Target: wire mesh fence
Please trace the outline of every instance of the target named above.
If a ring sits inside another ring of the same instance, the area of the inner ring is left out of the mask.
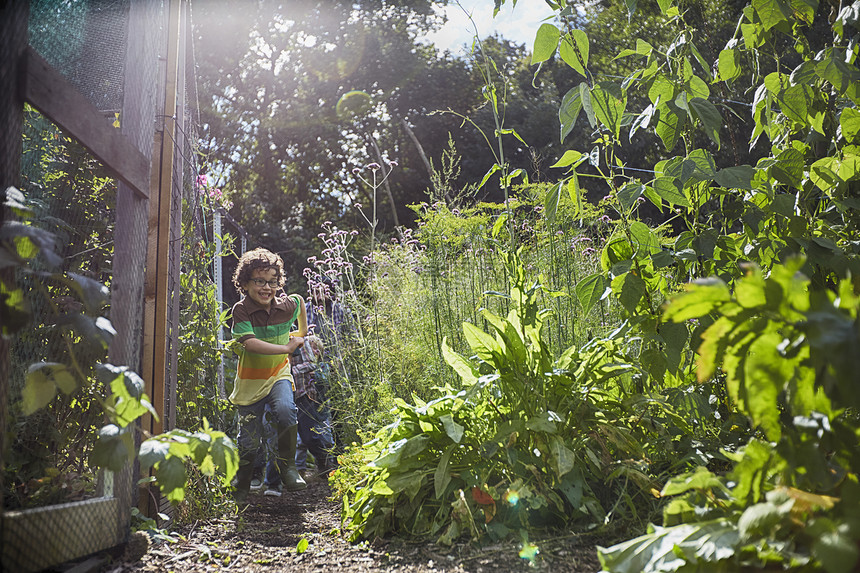
[[[2,429],[6,437],[2,460],[2,510],[0,514],[1,569],[5,571],[37,571],[123,543],[129,531],[130,508],[136,504],[138,472],[131,467],[119,472],[98,472],[89,459],[99,430],[104,424],[103,400],[108,390],[98,376],[97,364],[110,363],[141,372],[144,358],[146,280],[150,207],[158,191],[135,188],[117,179],[117,168],[99,161],[85,142],[81,142],[32,107],[25,106],[18,185],[28,209],[27,224],[54,241],[48,261],[44,252],[12,277],[15,290],[24,294],[30,324],[17,332],[8,345],[5,394],[9,412]],[[159,0],[30,0],[29,5],[29,46],[85,98],[105,124],[118,130],[152,165],[165,150],[154,149],[155,134],[164,130],[165,119],[176,120],[177,130],[164,146],[175,156],[167,213],[166,281],[164,334],[167,346],[159,404],[164,429],[175,425],[183,202],[193,194],[193,136],[196,108],[185,99],[186,87],[193,84],[193,65],[180,65],[177,114],[164,115],[165,61],[170,3]],[[48,364],[50,372],[70,372],[80,383],[80,389],[66,393],[61,382],[55,398],[31,413],[27,407],[29,381]],[[0,68],[13,69],[17,62],[2,62]],[[171,33],[188,33],[183,27]]]

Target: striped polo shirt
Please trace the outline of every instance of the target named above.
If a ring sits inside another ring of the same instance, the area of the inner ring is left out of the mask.
[[[262,307],[247,295],[234,305],[232,312],[232,324],[231,333],[234,340],[242,344],[252,337],[275,344],[288,344],[290,337],[290,331],[299,314],[298,296],[282,294],[273,298],[270,308]],[[229,400],[236,405],[248,405],[253,404],[266,397],[277,380],[292,379],[289,354],[270,355],[256,354],[237,346],[239,361],[234,387]]]

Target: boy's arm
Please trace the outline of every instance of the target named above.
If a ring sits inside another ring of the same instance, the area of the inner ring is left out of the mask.
[[[253,337],[246,339],[242,343],[246,351],[258,354],[269,355],[292,354],[295,349],[303,345],[304,338],[301,336],[292,336],[286,345],[275,344]]]

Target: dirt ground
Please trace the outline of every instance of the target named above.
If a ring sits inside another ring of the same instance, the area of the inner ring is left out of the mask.
[[[236,516],[192,525],[181,531],[186,540],[178,543],[151,542],[145,554],[137,562],[132,547],[128,548],[125,555],[115,557],[98,569],[99,573],[166,572],[181,573],[223,571],[259,572],[288,571],[297,573],[316,572],[336,567],[340,573],[357,573],[370,571],[413,572],[517,572],[535,570],[593,573],[600,571],[593,540],[562,534],[532,540],[540,549],[533,563],[518,557],[519,546],[514,542],[479,548],[466,543],[445,548],[432,542],[391,539],[351,544],[340,535],[340,504],[330,499],[331,492],[325,480],[311,481],[307,490],[296,493],[286,493],[280,498],[251,494],[249,506]],[[304,538],[308,546],[301,553],[297,547]]]

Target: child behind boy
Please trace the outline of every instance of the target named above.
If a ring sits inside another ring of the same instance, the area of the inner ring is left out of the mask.
[[[298,414],[298,429],[302,446],[311,452],[316,462],[318,471],[327,473],[334,465],[331,449],[334,445],[325,415],[324,397],[315,379],[321,370],[324,349],[320,337],[313,335],[305,336],[303,346],[296,350],[291,357],[292,369],[296,387],[295,398]],[[306,466],[306,452],[299,451],[298,466]]]
[[[307,329],[307,319],[304,301],[299,294],[277,294],[285,280],[283,262],[280,256],[262,248],[243,253],[233,276],[233,283],[242,297],[232,310],[232,338],[242,346],[237,349],[239,360],[234,388],[229,400],[237,406],[239,417],[239,434],[237,439],[240,459],[235,481],[235,499],[241,502],[247,497],[252,476],[255,456],[263,436],[264,414],[268,403],[274,415],[277,436],[278,466],[281,481],[288,491],[300,490],[308,487],[296,468],[295,461],[298,426],[298,415],[294,399],[290,357],[294,350],[302,347]],[[299,330],[291,334],[291,328],[297,321]],[[269,484],[280,492],[281,484]]]

